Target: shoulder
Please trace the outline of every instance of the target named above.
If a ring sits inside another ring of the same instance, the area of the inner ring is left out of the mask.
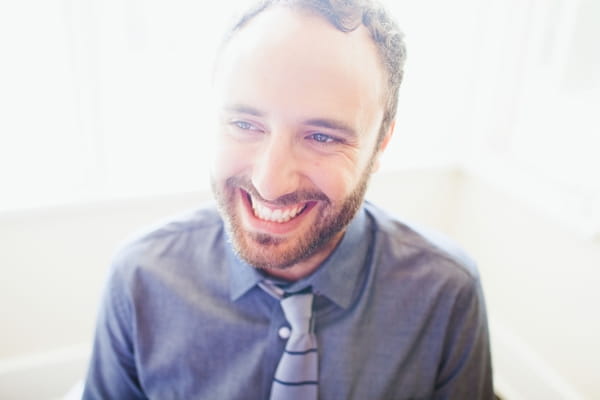
[[[199,208],[188,211],[161,221],[143,229],[133,234],[118,248],[113,259],[111,272],[129,275],[142,267],[148,268],[158,264],[163,264],[173,260],[189,260],[200,254],[211,253],[206,250],[213,249],[220,244],[224,230],[223,222],[214,205],[207,204]]]
[[[475,289],[479,284],[479,273],[475,262],[463,249],[450,239],[440,233],[400,219],[391,215],[380,208],[370,203],[366,203],[365,208],[367,213],[373,221],[376,248],[374,252],[379,258],[379,264],[390,274],[398,275],[408,280],[418,280],[425,286],[437,285],[450,286],[460,291],[466,288]]]

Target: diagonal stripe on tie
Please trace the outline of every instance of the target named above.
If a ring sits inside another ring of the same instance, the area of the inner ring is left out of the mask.
[[[302,355],[307,354],[313,352],[317,352],[317,350],[316,348],[312,348],[304,351],[291,351],[285,350],[284,349],[285,353],[293,355]]]
[[[317,371],[314,367],[318,362],[318,358],[317,353],[312,352],[304,355],[293,355],[287,356],[284,354],[281,359],[276,372],[275,378],[281,381],[288,382],[313,381],[317,381],[318,379]]]
[[[309,381],[293,382],[289,382],[281,381],[277,379],[274,379],[274,382],[287,386],[291,386],[310,385],[317,385],[318,383],[318,381]]]

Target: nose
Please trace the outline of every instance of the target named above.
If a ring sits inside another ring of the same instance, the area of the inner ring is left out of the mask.
[[[299,179],[299,164],[293,146],[293,140],[284,134],[271,132],[265,139],[264,144],[259,151],[261,152],[255,157],[252,173],[252,182],[254,186],[263,199],[273,201],[287,194],[292,193],[298,189]]]

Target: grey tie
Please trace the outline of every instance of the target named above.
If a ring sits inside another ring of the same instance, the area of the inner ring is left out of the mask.
[[[312,313],[313,293],[302,293],[283,298],[280,302],[286,318],[291,327],[291,331],[282,356],[276,370],[271,392],[270,400],[316,400],[318,396],[318,365],[317,342],[312,329]]]

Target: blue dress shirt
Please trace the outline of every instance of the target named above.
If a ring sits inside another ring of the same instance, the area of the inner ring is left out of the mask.
[[[233,255],[221,218],[213,207],[206,207],[165,224],[142,235],[122,248],[115,260],[107,284],[99,317],[84,394],[84,399],[267,399],[276,367],[285,346],[285,339],[278,334],[287,323],[278,301],[257,286],[266,276]],[[473,263],[447,241],[421,232],[391,217],[373,205],[365,203],[349,226],[341,242],[325,262],[310,276],[288,285],[287,290],[295,292],[310,286],[315,294],[315,327],[319,350],[319,398],[323,400],[351,399],[364,400],[389,399],[493,399],[493,393],[486,312],[478,274]]]

